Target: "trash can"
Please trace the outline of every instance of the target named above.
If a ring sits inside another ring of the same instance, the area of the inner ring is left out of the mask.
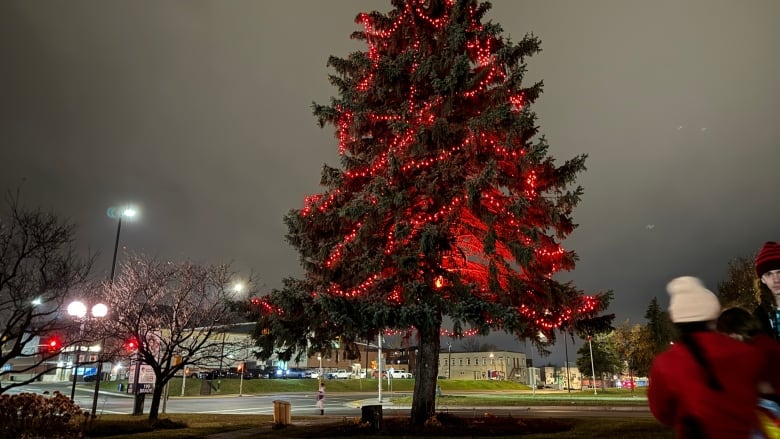
[[[383,418],[382,404],[377,404],[375,405],[365,405],[361,407],[361,423],[365,423],[369,425],[370,429],[375,432],[379,432],[382,428]]]
[[[273,416],[274,420],[274,424],[279,425],[291,425],[291,405],[289,401],[277,400],[273,400],[274,407]]]
[[[124,383],[119,383],[117,386],[117,391],[122,392],[124,391]]]

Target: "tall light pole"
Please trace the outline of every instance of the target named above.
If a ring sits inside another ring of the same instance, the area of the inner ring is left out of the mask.
[[[322,360],[322,355],[320,354],[318,354],[317,358],[319,363],[318,376],[318,384],[321,384],[323,379]]]
[[[223,366],[224,354],[226,339],[226,334],[231,325],[227,325],[222,328],[222,338],[220,356],[219,367],[218,371],[217,390],[219,393],[221,390],[221,378],[223,374]],[[235,282],[231,289],[237,295],[241,293],[244,288],[244,284],[240,282]]]
[[[382,401],[382,334],[380,330],[377,336],[378,355],[377,358],[377,369],[378,373],[377,377],[378,387],[378,401],[381,405]]]
[[[122,222],[122,218],[124,217],[129,219],[135,217],[137,213],[137,209],[130,207],[120,208],[122,209],[112,208],[108,210],[108,216],[114,218],[114,217],[118,219],[116,236],[111,269],[110,282],[113,286],[114,279],[117,256],[118,247]]]
[[[226,329],[223,329],[220,355],[219,368],[217,372],[217,392],[221,392],[221,380],[223,364],[224,352],[225,345]]]
[[[133,207],[125,207],[120,209],[112,208],[108,210],[108,215],[111,217],[116,217],[118,218],[116,235],[112,261],[110,277],[109,281],[111,286],[113,286],[115,275],[116,262],[121,229],[122,219],[123,217],[134,218],[137,212]],[[93,399],[93,402],[90,415],[95,416],[99,394],[100,385],[102,377],[102,368],[103,362],[99,351],[98,356],[98,362]],[[104,340],[101,340],[100,349],[102,352],[102,348],[105,343]]]
[[[448,369],[447,378],[450,379],[451,379],[451,363],[452,365],[451,358],[451,353],[452,341],[448,342]]]
[[[591,363],[593,384],[594,395],[597,395],[596,384],[595,371],[593,355],[592,344],[591,339],[592,341],[592,336],[588,335],[588,339],[590,354]]]
[[[569,368],[568,351],[566,339],[565,335],[564,337],[565,356],[566,366],[566,371],[567,389],[569,394],[571,394],[571,377]]]

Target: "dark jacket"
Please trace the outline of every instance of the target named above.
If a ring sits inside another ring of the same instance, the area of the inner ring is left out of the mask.
[[[766,359],[759,348],[713,331],[695,332],[691,336],[700,347],[709,369],[718,383],[718,388],[713,388],[702,365],[697,362],[689,349],[681,343],[675,343],[672,347],[655,358],[651,368],[648,400],[651,411],[659,422],[674,427],[678,438],[748,438],[757,427],[756,404],[758,396],[758,383],[766,366]]]
[[[761,304],[754,310],[753,314],[759,321],[764,332],[768,335],[776,340],[780,341],[780,318],[778,318],[776,307]]]

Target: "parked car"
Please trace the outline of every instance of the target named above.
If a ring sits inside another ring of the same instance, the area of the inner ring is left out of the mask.
[[[344,369],[340,369],[335,372],[331,372],[326,375],[327,379],[346,379],[350,378],[352,374],[346,370]]]
[[[309,377],[309,373],[306,369],[300,368],[290,368],[285,371],[285,377],[288,378],[294,378],[298,379],[303,378],[307,378]]]
[[[270,374],[266,369],[262,368],[255,368],[253,369],[247,369],[247,373],[252,375],[252,377],[257,378],[266,379],[270,378]]]
[[[409,379],[413,378],[413,374],[409,373],[404,370],[393,370],[390,375],[392,379]]]

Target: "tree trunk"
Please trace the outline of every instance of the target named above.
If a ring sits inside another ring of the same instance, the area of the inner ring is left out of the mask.
[[[156,383],[153,391],[153,395],[150,407],[149,420],[154,420],[158,419],[158,415],[162,394],[165,386],[164,384],[158,385]]]
[[[435,392],[438,374],[438,360],[440,348],[440,331],[441,315],[434,317],[430,323],[418,328],[420,339],[415,372],[415,382],[411,413],[411,421],[413,425],[422,425],[435,414],[436,404]]]

